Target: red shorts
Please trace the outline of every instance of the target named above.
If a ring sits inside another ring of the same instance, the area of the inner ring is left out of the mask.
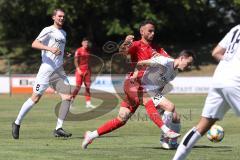
[[[131,83],[129,77],[127,77],[124,82],[124,89],[125,97],[123,101],[121,103],[121,107],[125,107],[129,109],[132,112],[130,113],[134,113],[142,101],[143,90],[141,86],[140,82],[136,81],[133,83]]]
[[[82,74],[81,72],[81,76],[77,71],[77,69],[75,73],[76,80],[76,84],[77,86],[81,86],[83,82],[84,82],[84,83],[86,87],[90,87],[91,81],[91,70],[81,70]]]

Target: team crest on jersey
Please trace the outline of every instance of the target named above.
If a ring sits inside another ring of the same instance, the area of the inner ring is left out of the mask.
[[[64,44],[66,42],[62,39],[56,39],[55,37],[55,42],[59,44],[62,44],[60,43]]]

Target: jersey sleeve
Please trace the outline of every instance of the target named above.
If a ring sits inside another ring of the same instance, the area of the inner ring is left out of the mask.
[[[47,27],[43,29],[40,33],[36,39],[37,40],[41,41],[41,42],[49,40],[50,36],[49,35],[52,31]]]
[[[164,56],[156,56],[152,58],[151,59],[151,66],[158,65],[166,66],[171,60],[172,62],[172,59]]]
[[[80,50],[81,49],[77,49],[75,52],[74,58],[75,56],[76,58],[80,56],[79,54]]]
[[[138,46],[137,48],[137,43],[133,42],[129,49],[128,50],[128,54],[133,55],[131,54],[136,54],[137,50]]]
[[[236,32],[238,32],[239,28],[239,26],[232,28],[224,37],[219,43],[218,45],[221,46],[221,47],[226,49],[230,44],[232,40],[232,38],[233,40],[235,35],[236,37]]]

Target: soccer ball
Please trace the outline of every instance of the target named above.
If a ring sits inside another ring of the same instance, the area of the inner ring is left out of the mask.
[[[215,142],[219,142],[223,140],[224,136],[224,129],[220,126],[215,124],[215,125],[212,126],[207,133],[207,137],[210,141]]]

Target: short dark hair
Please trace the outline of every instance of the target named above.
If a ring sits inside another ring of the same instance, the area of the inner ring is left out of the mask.
[[[84,38],[83,36],[82,41],[89,41],[89,38],[85,37]]]
[[[179,55],[178,57],[182,56],[187,57],[192,57],[194,62],[195,60],[196,62],[196,57],[195,53],[191,50],[182,50]]]
[[[144,20],[146,21],[142,21],[140,24],[139,29],[144,26],[148,24],[151,24],[155,26],[155,23],[151,20]]]
[[[60,8],[58,8],[54,10],[52,14],[52,16],[55,16],[58,11],[64,12],[64,10]]]

